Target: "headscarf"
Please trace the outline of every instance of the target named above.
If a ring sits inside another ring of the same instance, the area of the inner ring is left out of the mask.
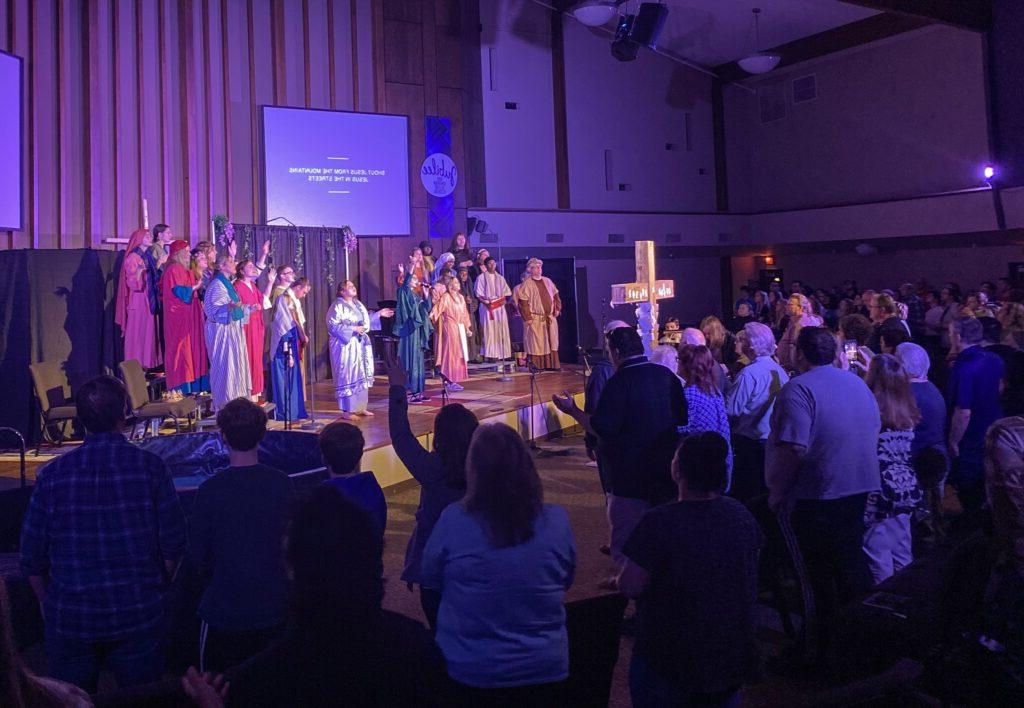
[[[439,279],[442,271],[446,264],[454,263],[455,257],[453,253],[449,252],[445,252],[439,256],[435,264],[432,276],[432,281],[435,282]]]
[[[413,277],[412,273],[407,273],[402,284],[398,289],[394,331],[399,337],[412,335],[417,329],[422,328],[421,335],[426,338],[432,333],[433,327],[421,306],[422,300],[413,291],[410,283]]]
[[[127,259],[135,250],[139,249],[141,254],[145,242],[149,236],[149,232],[145,229],[138,229],[131,234],[122,263],[121,277],[118,282],[118,286],[115,309],[115,320],[124,332],[127,322],[127,311],[130,294],[124,276],[124,265]]]

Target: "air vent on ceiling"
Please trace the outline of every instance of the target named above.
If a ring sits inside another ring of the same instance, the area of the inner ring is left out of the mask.
[[[813,74],[797,78],[792,81],[792,99],[794,104],[802,103],[815,100],[817,96],[816,89],[816,76]]]
[[[547,233],[544,240],[548,243],[560,243],[564,242],[564,234],[560,233]]]
[[[786,104],[784,92],[782,89],[782,84],[775,84],[759,87],[757,92],[758,96],[759,117],[762,124],[776,121],[786,117]]]
[[[608,242],[614,244],[621,244],[625,243],[625,234],[608,234]]]
[[[506,101],[504,105],[506,110],[518,110],[518,103],[514,101]]]
[[[477,237],[479,243],[489,243],[491,244],[498,243],[498,233],[485,233],[481,234]]]
[[[665,243],[681,243],[681,233],[668,233],[665,237]]]
[[[729,233],[718,233],[718,243],[729,243],[733,240],[733,235]]]

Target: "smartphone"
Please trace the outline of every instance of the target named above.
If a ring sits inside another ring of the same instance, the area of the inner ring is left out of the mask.
[[[852,363],[858,359],[858,346],[856,340],[844,340],[844,351],[848,362]]]

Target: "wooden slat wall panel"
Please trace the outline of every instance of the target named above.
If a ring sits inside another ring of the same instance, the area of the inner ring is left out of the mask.
[[[224,213],[238,223],[262,220],[259,111],[262,104],[408,113],[411,117],[411,173],[414,177],[423,158],[423,115],[445,115],[461,126],[460,46],[455,0],[0,0],[0,46],[25,58],[25,229],[0,235],[0,248],[114,247],[105,239],[127,236],[142,223],[142,200],[148,202],[149,224],[170,223],[176,234],[194,242],[208,237],[211,216]],[[426,229],[425,196],[413,188],[415,234],[410,240],[423,238]],[[379,250],[387,260],[406,249],[403,239]],[[457,129],[452,150],[460,161],[464,147]],[[455,206],[465,207],[465,192],[460,184]]]

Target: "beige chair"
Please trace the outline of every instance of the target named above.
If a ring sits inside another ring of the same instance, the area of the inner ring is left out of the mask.
[[[50,361],[31,364],[29,367],[40,412],[41,434],[36,447],[36,456],[43,441],[59,446],[67,436],[67,425],[77,417],[76,407],[71,397],[70,386],[65,373],[60,363]]]
[[[163,421],[170,417],[174,421],[176,432],[180,432],[180,421],[183,419],[192,425],[193,417],[198,418],[199,413],[195,399],[187,397],[176,401],[150,401],[149,390],[144,371],[139,361],[133,359],[119,363],[119,370],[128,392],[130,406],[136,423],[156,420]]]

